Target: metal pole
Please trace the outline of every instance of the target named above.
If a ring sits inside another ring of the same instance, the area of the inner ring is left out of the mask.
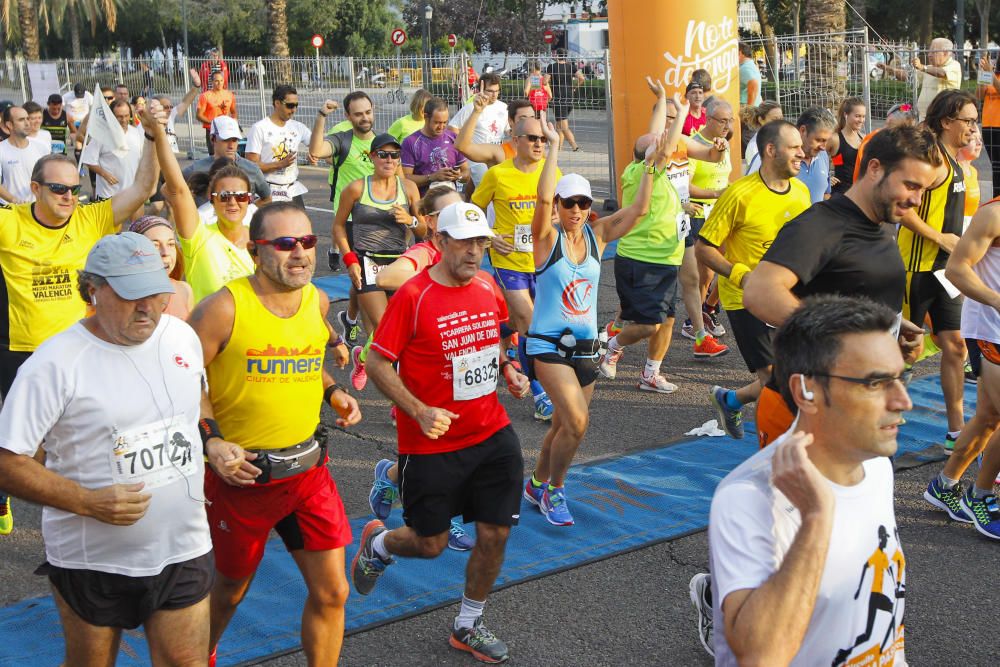
[[[319,49],[317,46],[316,51],[316,85],[318,89],[321,77],[320,76],[320,64]]]
[[[863,43],[863,49],[861,69],[863,84],[863,99],[867,110],[865,122],[865,134],[871,131],[872,116],[873,112],[871,104],[871,96],[870,75],[868,71],[868,52],[869,46],[868,27],[865,26],[862,33]]]
[[[70,78],[70,72],[69,68],[68,59],[64,59],[64,69],[67,83],[72,90],[72,82]]]
[[[617,193],[617,171],[615,154],[614,127],[613,117],[610,62],[608,49],[604,51],[604,62],[606,110],[607,125],[608,159],[609,196],[605,201],[604,210],[609,211],[618,210]]]
[[[190,161],[194,158],[195,138],[194,120],[192,110],[192,105],[188,105],[186,113],[186,117],[188,129],[188,148],[187,157]],[[182,70],[187,76],[189,62],[186,51],[181,58]]]
[[[26,85],[25,84],[25,63],[24,59],[21,55],[17,55],[17,61],[20,87],[21,91],[21,99],[28,100]]]
[[[781,102],[780,86],[781,70],[783,59],[783,55],[780,50],[780,46],[776,34],[773,38],[774,43],[776,66],[774,72],[775,94],[775,100],[780,106]]]
[[[257,61],[257,69],[259,97],[261,119],[269,115],[267,112],[266,105],[263,62],[262,58],[258,56]]]
[[[355,90],[354,60],[353,56],[348,56],[347,59],[348,63],[349,79],[349,92],[354,92]]]

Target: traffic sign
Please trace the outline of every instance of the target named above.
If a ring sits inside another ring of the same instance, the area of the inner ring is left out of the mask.
[[[320,34],[316,34],[312,36],[311,41],[312,46],[317,49],[321,48],[324,44],[324,39]]]
[[[555,35],[552,31],[548,29],[544,31],[543,36],[544,43],[551,45],[555,40]]]
[[[453,33],[448,35],[448,45],[452,48],[456,47],[457,42],[457,38],[456,34]]]
[[[406,32],[401,28],[397,28],[392,31],[390,39],[393,45],[398,46],[402,46],[406,42],[407,38]]]

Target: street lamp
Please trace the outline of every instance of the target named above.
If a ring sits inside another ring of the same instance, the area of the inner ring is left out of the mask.
[[[568,27],[569,13],[564,12],[562,16],[563,32],[563,42],[562,47],[564,51],[568,53],[569,49],[568,31]]]
[[[424,60],[423,75],[424,87],[429,89],[432,77],[432,70],[430,64],[431,21],[433,16],[433,7],[428,3],[424,8],[424,15],[425,21],[423,39]]]

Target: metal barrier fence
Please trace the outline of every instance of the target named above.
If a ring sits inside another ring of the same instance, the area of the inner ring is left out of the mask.
[[[244,130],[272,112],[271,93],[276,84],[289,83],[297,88],[300,105],[296,117],[310,127],[326,98],[340,102],[350,91],[364,90],[374,102],[376,132],[386,130],[397,118],[409,114],[409,99],[421,87],[449,101],[453,114],[471,97],[467,73],[468,55],[458,52],[427,57],[408,55],[378,58],[331,57],[311,58],[288,58],[268,57],[227,59],[230,88],[235,93],[237,113]],[[561,158],[561,170],[581,174],[590,179],[596,197],[613,198],[615,175],[609,67],[607,54],[572,57],[585,79],[574,88],[569,125],[581,150],[564,152]],[[200,68],[201,60],[163,59],[65,60],[38,64],[57,76],[59,92],[68,93],[79,82],[91,93],[97,85],[126,84],[131,95],[168,95],[176,104],[189,89],[188,67]],[[520,54],[511,69],[502,73],[501,99],[508,101],[525,97],[525,84],[532,64],[539,64],[543,71],[555,60],[547,54]],[[30,66],[20,59],[0,60],[0,99],[21,100],[32,99]],[[178,119],[176,129],[181,149],[193,154],[205,153],[204,134],[192,110],[185,119]],[[337,113],[328,120],[328,127],[344,118]]]

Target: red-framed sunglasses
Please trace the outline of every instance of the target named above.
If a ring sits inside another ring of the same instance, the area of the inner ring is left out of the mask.
[[[282,251],[290,251],[294,250],[297,244],[301,244],[303,248],[307,250],[314,248],[317,244],[319,238],[315,235],[306,235],[301,237],[284,236],[273,239],[258,239],[254,241],[256,245],[271,245],[276,249]]]

